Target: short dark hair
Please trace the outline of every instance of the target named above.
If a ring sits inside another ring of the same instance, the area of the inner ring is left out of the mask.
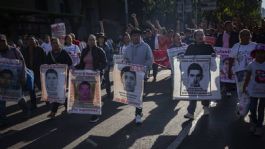
[[[142,31],[140,29],[136,28],[131,31],[131,36],[135,34],[137,34],[141,35],[142,33]]]
[[[0,76],[2,76],[4,74],[9,74],[13,79],[14,75],[13,72],[11,70],[7,69],[4,69],[0,71]]]
[[[226,28],[228,24],[232,24],[232,21],[225,21],[224,24],[224,28]]]
[[[203,72],[202,68],[199,64],[195,63],[192,63],[188,68],[188,75],[189,75],[191,70],[199,70],[201,75],[203,76]]]
[[[52,73],[56,75],[57,78],[58,76],[57,70],[56,72],[54,69],[48,69],[45,74],[46,77],[49,73]]]
[[[82,85],[87,85],[90,89],[91,87],[91,86],[89,82],[87,81],[82,81],[78,86],[78,88],[79,90]]]
[[[125,72],[131,72],[136,78],[136,72],[135,71],[131,71],[130,66],[126,66],[122,68],[121,73],[121,78]]]

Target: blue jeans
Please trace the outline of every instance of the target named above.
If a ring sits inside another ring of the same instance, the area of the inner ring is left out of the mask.
[[[194,114],[196,108],[197,102],[197,100],[193,100],[189,101],[189,104],[187,108],[188,113],[193,114]],[[201,103],[204,107],[209,107],[210,101],[208,100],[202,100]]]
[[[263,122],[264,118],[265,101],[265,98],[257,98],[251,97],[250,100],[251,100],[250,103],[250,121],[256,125],[258,127],[262,127]],[[257,113],[257,106],[258,108],[258,116]],[[259,105],[258,103],[259,100]]]

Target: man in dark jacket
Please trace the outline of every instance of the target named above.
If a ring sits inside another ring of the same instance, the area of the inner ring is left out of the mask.
[[[234,31],[232,22],[230,21],[226,21],[224,24],[224,30],[223,34],[220,34],[217,38],[217,40],[215,46],[220,47],[228,48],[232,48],[233,45],[239,41],[239,36],[238,36],[239,34],[238,33]]]
[[[27,47],[22,49],[21,50],[22,54],[25,59],[26,67],[30,69],[34,72],[34,82],[39,90],[41,90],[40,73],[40,66],[45,63],[45,57],[46,55],[44,51],[41,47],[37,45],[37,43],[36,39],[32,36],[29,36],[27,40]],[[31,105],[31,110],[36,109],[37,105],[36,101],[36,97],[35,90],[31,90],[33,91],[30,91]]]

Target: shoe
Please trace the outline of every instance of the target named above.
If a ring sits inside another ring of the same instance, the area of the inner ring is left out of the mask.
[[[232,93],[231,92],[227,92],[226,95],[226,96],[230,96],[228,97],[232,96]]]
[[[253,124],[252,123],[249,130],[252,134],[253,133],[256,131],[256,126]]]
[[[33,104],[30,105],[30,110],[33,111],[37,109],[37,106]]]
[[[203,107],[204,112],[203,115],[209,115],[210,111],[209,112],[209,107]]]
[[[188,113],[184,115],[184,118],[190,119],[194,119],[194,115],[189,113]]]
[[[52,112],[48,115],[47,116],[47,117],[53,119],[55,117],[55,113],[53,112]]]
[[[135,123],[138,125],[142,124],[142,120],[140,115],[136,115],[135,119]]]
[[[91,115],[90,122],[94,123],[98,121],[99,119],[99,117],[95,115],[93,115],[92,117]]]
[[[262,136],[263,132],[261,127],[257,127],[255,130],[254,135],[257,136]]]

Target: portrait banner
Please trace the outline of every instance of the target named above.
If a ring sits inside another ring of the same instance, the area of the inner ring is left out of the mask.
[[[65,102],[66,97],[67,71],[68,66],[64,64],[56,64],[48,65],[44,64],[46,65],[41,65],[40,69],[41,77],[42,98],[42,101],[48,101],[52,103],[52,102],[63,103]]]
[[[166,50],[154,50],[153,53],[155,63],[162,67],[169,68],[170,65],[168,57],[167,52]]]
[[[187,46],[183,47],[175,47],[167,50],[167,52],[169,59],[170,65],[170,67],[173,71],[173,57],[178,56],[183,54],[184,55],[187,48]]]
[[[64,39],[66,35],[66,30],[65,23],[55,23],[57,24],[52,24],[51,27],[51,31],[52,37],[56,37],[59,38],[59,39],[62,45],[63,43],[64,45]]]
[[[144,84],[145,67],[140,65],[126,64],[116,64],[115,63],[113,72],[114,90],[114,101],[119,102],[126,104],[132,105],[136,107],[142,107],[143,83]]]
[[[117,54],[113,55],[113,60],[114,64],[120,63],[124,63],[124,56],[122,55],[115,55]]]
[[[70,70],[69,77],[69,85],[68,104],[67,109],[68,113],[86,114],[101,115],[102,111],[101,110],[101,98],[100,77],[100,72],[98,72],[90,70]]]
[[[181,58],[174,57],[174,81],[173,98],[180,100],[217,100],[221,99],[220,86],[219,67],[218,67],[220,59],[219,57],[213,57],[206,55],[198,55],[194,56],[185,56]]]
[[[11,101],[17,101],[21,99],[22,95],[21,79],[22,71],[22,66],[23,68],[21,61],[13,59],[1,58],[0,59],[0,100]]]
[[[230,48],[215,47],[216,54],[220,56],[220,78],[221,82],[230,83],[234,83],[236,82],[234,70],[234,59],[230,57],[229,56]]]

